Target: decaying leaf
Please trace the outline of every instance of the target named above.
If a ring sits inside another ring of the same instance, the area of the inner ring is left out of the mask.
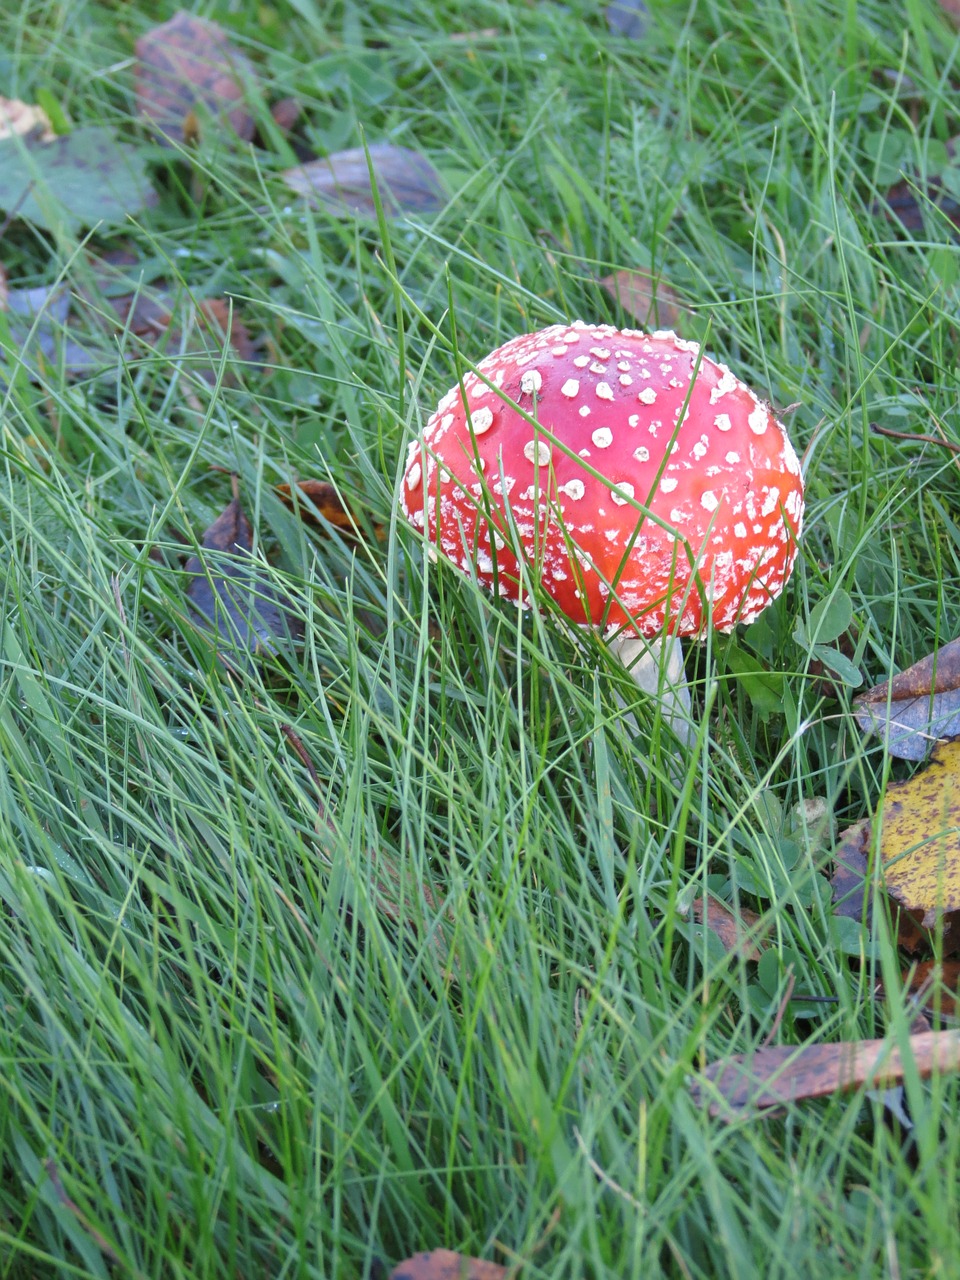
[[[889,785],[879,820],[883,888],[901,911],[899,941],[911,946],[908,917],[925,930],[932,928],[942,918],[944,941],[954,945],[960,900],[960,741],[939,744],[928,767],[904,782]],[[845,832],[836,856],[837,870],[831,882],[838,913],[860,918],[864,896],[864,884],[872,838],[872,823],[866,822]]]
[[[159,140],[166,146],[191,142],[198,136],[206,116],[225,125],[238,137],[247,142],[254,134],[254,118],[244,104],[245,87],[255,82],[255,74],[249,60],[232,46],[226,33],[216,23],[179,11],[167,22],[150,31],[136,41],[137,63],[135,69],[136,93],[140,113],[154,126]]]
[[[331,525],[348,537],[356,536],[358,526],[354,514],[344,502],[336,487],[328,482],[312,479],[298,481],[295,485],[281,484],[276,487],[276,492],[285,504],[295,509],[304,521],[322,528],[326,524]],[[385,537],[385,530],[380,526],[374,526],[374,532],[379,539]]]
[[[691,309],[683,304],[675,290],[660,277],[641,269],[622,269],[600,279],[599,283],[627,314],[637,320],[642,327],[657,328],[669,328],[679,332],[684,318],[692,314]]]
[[[858,697],[854,704],[854,712],[859,725],[866,732],[873,731],[883,736],[886,748],[893,756],[913,760],[923,759],[936,739],[960,735],[960,639],[955,639],[897,675],[890,681],[879,684]]]
[[[612,33],[626,38],[640,40],[645,36],[649,25],[649,7],[643,0],[616,0],[605,7],[605,14],[608,26]]]
[[[324,158],[285,170],[282,176],[292,190],[313,205],[321,205],[337,215],[375,216],[376,212],[366,152],[361,148],[334,153]],[[379,142],[369,147],[369,154],[384,211],[392,216],[408,213],[428,214],[438,212],[446,205],[446,195],[439,174],[424,156],[409,149]]]
[[[3,369],[24,368],[32,379],[41,378],[45,371],[59,368],[61,363],[68,378],[84,375],[103,367],[104,358],[93,343],[85,344],[67,326],[70,297],[65,287],[40,286],[28,289],[7,289],[0,293],[0,312],[4,313],[5,325],[0,322],[0,387],[4,386]],[[3,329],[9,330],[9,340]]]
[[[0,140],[16,136],[32,136],[37,142],[48,142],[54,140],[55,136],[50,119],[41,107],[10,99],[0,96]]]
[[[200,627],[213,635],[219,655],[229,666],[248,669],[250,657],[260,652],[275,653],[285,644],[300,639],[301,627],[253,554],[253,530],[239,500],[237,480],[233,478],[233,499],[203,535],[200,555],[190,557],[185,567],[189,580],[187,595],[192,605],[194,619]]]
[[[0,140],[0,208],[50,232],[65,229],[76,232],[81,228],[119,222],[152,203],[156,197],[147,179],[145,158],[135,148],[119,143],[109,129],[91,125],[45,142],[31,135]]]
[[[960,961],[940,961],[930,960],[914,964],[903,976],[905,989],[927,1010],[938,1012],[946,1018],[956,1019],[960,1013],[958,998],[960,986]]]
[[[696,1104],[708,1101],[710,1115],[728,1120],[746,1112],[758,1112],[798,1102],[864,1087],[886,1087],[900,1083],[906,1066],[900,1048],[889,1040],[877,1039],[803,1047],[772,1046],[747,1055],[736,1055],[710,1064],[700,1078],[691,1082],[690,1090]],[[920,1077],[960,1070],[960,1031],[930,1031],[909,1036],[910,1057]]]
[[[941,9],[944,13],[955,25],[960,26],[960,0],[939,0],[939,4]]]
[[[748,961],[759,961],[764,944],[762,936],[766,929],[760,923],[761,917],[747,908],[740,908],[736,914],[724,903],[715,898],[698,898],[691,904],[690,911],[693,919],[712,931],[719,939],[725,951]]]
[[[418,1254],[395,1267],[390,1274],[390,1280],[505,1280],[508,1274],[507,1269],[497,1264],[470,1257],[445,1249],[437,1249],[432,1251]]]

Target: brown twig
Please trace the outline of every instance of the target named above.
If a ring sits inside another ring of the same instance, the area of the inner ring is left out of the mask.
[[[888,437],[912,442],[930,444],[942,447],[960,455],[960,444],[928,434],[908,432],[902,432],[883,427],[875,423],[869,423],[870,429],[876,434]]]

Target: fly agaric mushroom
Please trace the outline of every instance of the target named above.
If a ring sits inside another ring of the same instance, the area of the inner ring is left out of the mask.
[[[798,459],[783,427],[766,404],[728,370],[670,331],[644,332],[574,322],[515,337],[488,356],[442,399],[419,440],[411,444],[399,498],[404,515],[452,562],[504,596],[526,603],[519,556],[563,612],[577,623],[605,626],[642,687],[655,690],[662,660],[654,638],[671,638],[662,682],[680,688],[680,703],[689,706],[677,637],[700,637],[708,625],[727,633],[738,623],[752,621],[781,592],[792,570],[803,516],[803,484]]]

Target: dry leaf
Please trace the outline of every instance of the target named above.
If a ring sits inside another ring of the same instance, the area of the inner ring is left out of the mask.
[[[866,732],[873,731],[884,736],[886,749],[894,756],[912,760],[924,759],[935,739],[960,735],[960,639],[954,639],[889,681],[879,684],[858,697],[854,703],[854,712],[859,725]]]
[[[202,116],[209,116],[222,122],[240,139],[248,142],[254,134],[254,119],[243,102],[246,86],[254,82],[255,73],[248,59],[231,45],[227,34],[215,23],[180,11],[167,22],[153,29],[137,40],[135,76],[137,101],[141,114],[155,126],[160,142],[168,146],[192,141],[202,125]]]
[[[900,1083],[904,1074],[904,1059],[898,1046],[887,1039],[806,1046],[778,1046],[763,1048],[752,1054],[737,1055],[709,1064],[701,1078],[692,1081],[689,1088],[696,1104],[708,1100],[711,1116],[732,1119],[731,1113],[769,1110],[794,1102],[816,1098],[863,1087],[886,1087]],[[925,1079],[935,1072],[955,1072],[960,1069],[960,1031],[930,1031],[909,1036],[910,1055],[919,1075]]]
[[[372,218],[376,213],[366,151],[360,148],[340,152],[284,171],[282,176],[289,187],[313,205],[322,205],[336,215],[358,214]],[[425,157],[409,149],[384,143],[369,146],[369,154],[384,211],[391,216],[407,213],[432,213],[440,211],[446,205],[446,195],[439,174]]]
[[[942,916],[945,943],[953,945],[960,908],[960,740],[938,745],[927,768],[905,782],[889,785],[880,817],[882,880],[885,891],[901,910],[899,941],[911,947],[910,924],[904,913],[923,929],[931,929]],[[861,918],[868,853],[873,836],[869,821],[846,831],[836,855],[838,866],[831,883],[838,913]]]
[[[945,1017],[956,1019],[960,1010],[958,1006],[958,989],[960,985],[960,961],[940,961],[930,960],[914,964],[903,976],[905,990],[916,999],[922,1001],[922,1007],[930,1011],[937,1011]]]
[[[0,96],[0,140],[16,136],[32,136],[34,140],[43,143],[52,141],[56,137],[49,117],[41,107],[10,99]]]
[[[233,668],[249,669],[249,658],[261,652],[276,653],[283,643],[299,639],[301,632],[300,623],[289,613],[288,604],[269,581],[263,567],[253,555],[253,530],[239,501],[237,480],[233,477],[234,498],[202,536],[200,555],[190,557],[184,569],[190,579],[187,592],[196,622],[214,637],[220,657]]]
[[[612,34],[622,36],[626,38],[640,40],[645,36],[649,25],[649,7],[643,0],[616,0],[605,8],[605,13],[608,27]]]
[[[62,366],[66,376],[75,377],[91,373],[104,366],[106,359],[91,346],[89,350],[67,326],[70,297],[65,287],[40,286],[28,289],[11,289],[0,286],[0,311],[4,312],[10,335],[9,342],[0,334],[0,370],[6,364],[11,369],[23,367],[33,380],[41,379],[46,370]],[[0,373],[0,388],[6,385]]]
[[[960,26],[960,0],[939,0],[939,4],[941,9],[944,13],[955,25]]]
[[[295,509],[304,521],[321,528],[326,524],[332,525],[345,536],[356,537],[358,526],[355,516],[344,502],[335,486],[327,482],[307,479],[299,481],[295,485],[281,484],[276,487],[276,492],[285,504]],[[374,525],[376,538],[383,539],[387,534],[381,525]]]
[[[764,944],[761,936],[767,929],[760,925],[761,916],[747,908],[740,908],[736,914],[725,904],[714,898],[697,898],[691,905],[690,911],[694,920],[708,928],[717,936],[727,953],[737,955],[748,961],[759,961]]]
[[[600,279],[599,283],[627,314],[636,319],[643,328],[667,328],[678,331],[683,319],[692,315],[691,309],[682,303],[677,293],[659,277],[641,269],[622,269]]]
[[[446,1249],[438,1249],[431,1252],[421,1253],[399,1264],[390,1272],[390,1280],[506,1280],[507,1269],[491,1262],[464,1256]]]

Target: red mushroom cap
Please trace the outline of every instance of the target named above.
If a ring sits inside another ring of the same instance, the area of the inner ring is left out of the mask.
[[[569,617],[580,623],[634,624],[640,634],[699,635],[710,620],[722,632],[754,619],[781,591],[792,570],[803,515],[803,486],[799,463],[784,429],[764,403],[726,368],[701,354],[698,345],[666,332],[645,333],[577,322],[517,337],[493,352],[444,397],[410,452],[401,487],[401,509],[451,561],[510,598],[522,599],[517,552],[535,569],[545,590]]]

